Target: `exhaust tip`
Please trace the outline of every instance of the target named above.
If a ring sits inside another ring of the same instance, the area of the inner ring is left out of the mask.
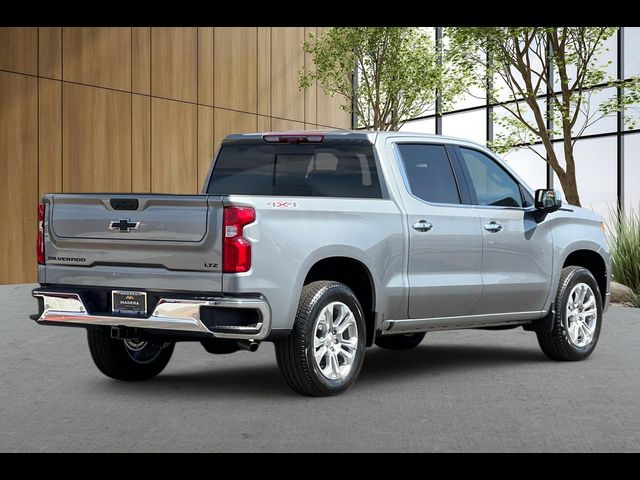
[[[256,341],[252,340],[248,341],[244,340],[238,340],[237,343],[240,347],[251,352],[255,352],[258,348],[260,343]]]

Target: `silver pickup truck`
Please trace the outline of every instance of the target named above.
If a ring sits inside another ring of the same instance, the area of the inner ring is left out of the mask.
[[[589,210],[562,204],[557,190],[532,190],[489,150],[472,142],[438,136],[397,132],[330,131],[229,135],[223,142],[200,195],[132,194],[46,194],[39,206],[38,263],[39,287],[32,292],[38,303],[38,313],[30,316],[40,324],[86,327],[91,355],[100,372],[120,380],[149,380],[165,368],[178,341],[199,341],[209,353],[221,354],[243,349],[254,351],[262,341],[274,341],[278,365],[289,387],[303,395],[322,396],[342,393],[354,383],[363,364],[366,346],[400,350],[417,346],[428,331],[455,329],[498,329],[519,327],[535,332],[543,352],[553,360],[577,361],[586,358],[595,349],[609,296],[610,260],[601,218]]]

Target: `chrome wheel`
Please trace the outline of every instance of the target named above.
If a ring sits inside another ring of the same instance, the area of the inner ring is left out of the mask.
[[[348,306],[341,302],[331,302],[321,310],[314,324],[314,357],[315,363],[322,375],[331,380],[340,380],[348,376],[354,363],[358,347],[358,329],[354,314]]]
[[[593,341],[596,329],[596,325],[598,320],[598,314],[596,298],[592,289],[587,283],[577,283],[570,292],[566,307],[565,326],[570,340],[574,346],[581,348],[585,347]]]
[[[158,344],[137,339],[125,339],[124,342],[126,352],[131,359],[140,364],[146,364],[152,362],[159,356],[163,349],[167,347],[171,343],[164,343]]]

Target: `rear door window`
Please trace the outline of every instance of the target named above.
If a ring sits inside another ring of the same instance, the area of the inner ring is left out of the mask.
[[[372,146],[356,145],[289,145],[231,144],[222,146],[215,164],[208,188],[210,194],[276,195],[363,198],[381,198],[381,190]]]
[[[460,204],[460,197],[453,169],[444,145],[418,144],[397,144],[399,149],[411,191],[418,198],[434,203]]]

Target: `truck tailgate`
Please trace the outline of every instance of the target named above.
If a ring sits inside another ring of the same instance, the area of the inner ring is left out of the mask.
[[[208,208],[206,196],[173,196],[119,197],[114,195],[100,196],[78,195],[54,195],[51,231],[60,239],[96,239],[111,240],[116,242],[133,240],[144,242],[158,241],[199,242],[205,237],[207,230],[207,214]],[[129,221],[122,225],[121,220]]]
[[[45,196],[46,211],[45,224],[45,251],[46,267],[69,266],[78,269],[105,271],[103,267],[118,267],[125,278],[127,273],[135,274],[137,269],[156,271],[171,271],[210,272],[214,284],[221,282],[221,237],[223,210],[221,197],[203,195],[129,194],[55,194]],[[79,275],[91,275],[87,272]]]

